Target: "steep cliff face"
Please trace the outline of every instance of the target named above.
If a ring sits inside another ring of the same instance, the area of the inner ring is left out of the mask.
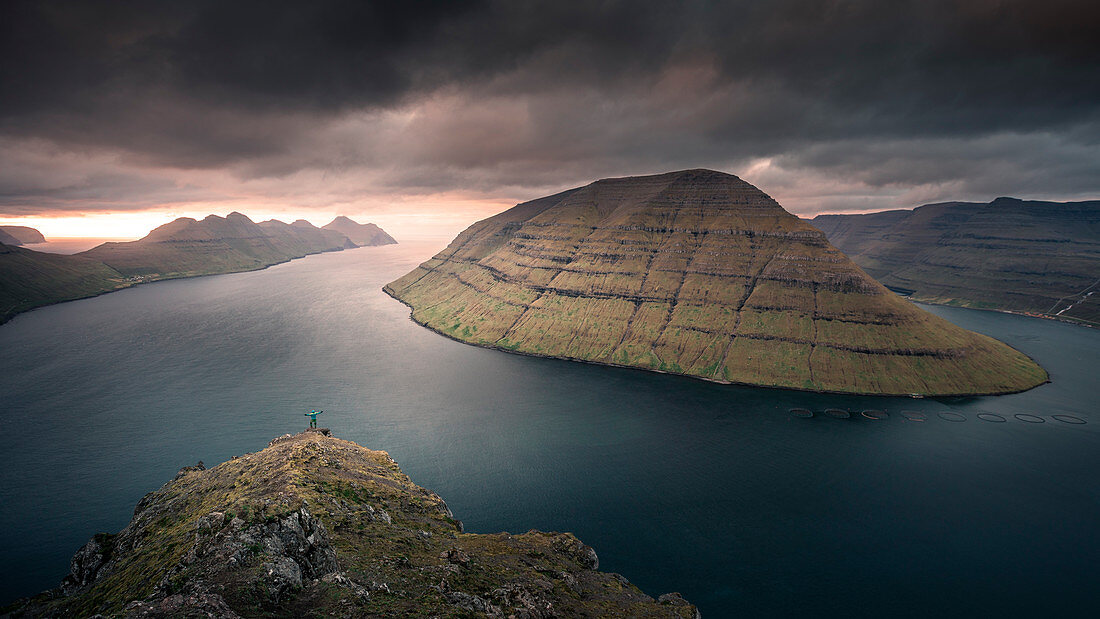
[[[355,247],[343,234],[312,227],[296,226],[273,220],[257,224],[241,213],[232,213],[224,218],[212,215],[200,220],[181,218],[157,228],[138,241],[118,243],[106,243],[79,255],[100,261],[127,276],[150,278],[181,277],[257,269],[309,254]]]
[[[915,209],[856,215],[819,215],[811,223],[826,233],[830,241],[872,275],[888,286],[913,291],[914,298],[941,303],[1046,314],[1100,324],[1100,201],[1060,203],[999,198],[989,203],[954,202],[921,206]]]
[[[650,599],[620,575],[597,572],[597,554],[569,533],[467,534],[439,496],[412,483],[387,454],[332,437],[323,429],[275,439],[267,449],[234,459],[208,470],[201,465],[183,468],[174,480],[140,500],[131,523],[117,535],[97,534],[72,558],[71,571],[58,589],[16,604],[14,616],[85,616],[100,613],[130,617],[368,616],[509,617],[696,617],[698,611],[675,593]]]
[[[373,246],[391,244],[397,244],[396,240],[379,227],[372,223],[360,224],[345,216],[338,216],[331,222],[325,225],[322,229],[335,231],[345,235],[358,246]]]
[[[526,353],[680,373],[718,381],[841,392],[892,394],[964,394],[1012,392],[1044,383],[1047,374],[1024,355],[995,340],[962,329],[925,312],[883,288],[828,242],[820,231],[788,213],[765,193],[734,176],[707,170],[690,170],[653,176],[610,179],[523,204],[471,226],[431,260],[384,288],[389,294],[411,306],[414,320],[461,341]]]

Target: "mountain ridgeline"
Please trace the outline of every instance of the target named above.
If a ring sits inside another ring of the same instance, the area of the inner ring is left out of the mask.
[[[127,277],[155,278],[159,279],[252,270],[314,253],[352,248],[357,246],[343,234],[318,228],[302,220],[289,224],[273,220],[257,224],[242,214],[234,212],[223,218],[212,214],[201,221],[183,217],[155,229],[138,241],[105,243],[79,255],[100,261]]]
[[[374,223],[360,224],[345,216],[338,216],[331,223],[324,225],[323,229],[339,232],[347,237],[358,246],[370,246],[392,244],[398,243],[388,234]]]
[[[441,497],[414,484],[385,452],[369,450],[319,429],[274,439],[267,448],[206,469],[202,464],[182,469],[172,481],[141,499],[128,526],[116,534],[96,534],[72,559],[71,570],[58,589],[4,608],[15,616],[233,617],[663,617],[698,618],[698,610],[676,593],[650,598],[620,575],[599,572],[597,553],[570,533],[466,534]]]
[[[971,307],[1001,309],[1053,316],[1100,325],[1100,200],[1061,203],[1000,198],[988,203],[952,202],[926,205],[917,208],[856,215],[819,215],[810,221],[866,271],[887,286],[910,293],[917,300]]]
[[[257,223],[242,214],[234,212],[225,217],[211,215],[201,220],[180,218],[155,229],[142,239],[129,242],[109,242],[72,256],[49,254],[0,243],[0,323],[17,314],[39,306],[101,294],[139,283],[166,279],[255,270],[311,254],[365,246],[396,243],[390,236],[372,224],[362,225],[365,231],[353,239],[339,230],[319,228],[302,219],[289,224],[275,220]],[[337,224],[359,226],[344,216],[328,225]]]
[[[413,320],[460,341],[529,354],[678,373],[716,381],[823,391],[876,394],[993,394],[1025,390],[1047,381],[1046,372],[1025,355],[992,338],[969,332],[916,307],[873,280],[828,242],[823,233],[789,213],[762,191],[734,176],[709,170],[689,170],[652,176],[607,179],[523,204],[470,226],[445,249],[413,271],[386,286],[385,291],[411,307]]]

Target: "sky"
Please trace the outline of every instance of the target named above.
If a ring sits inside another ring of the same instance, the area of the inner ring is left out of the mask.
[[[0,3],[0,221],[35,225],[51,236],[135,237],[175,217],[240,211],[257,220],[306,218],[320,226],[338,213],[379,224],[400,238],[454,234],[471,222],[527,200],[603,178],[703,167],[730,172],[756,185],[797,215],[881,210],[949,200],[989,200],[999,196],[1061,200],[1100,198],[1100,4],[1092,0],[881,0],[677,2],[457,1],[166,2],[8,1]]]

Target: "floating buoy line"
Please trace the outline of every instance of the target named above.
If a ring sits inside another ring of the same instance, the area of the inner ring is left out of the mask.
[[[885,420],[890,418],[890,414],[886,410],[874,409],[867,409],[859,412],[858,416],[871,420]],[[938,411],[935,416],[946,421],[958,423],[967,421],[967,416],[957,411]],[[898,414],[903,421],[922,422],[927,421],[929,415],[923,412],[904,410]],[[993,423],[1007,423],[1010,418],[1000,414],[985,412],[975,413],[976,418],[983,421]],[[1088,422],[1084,419],[1073,415],[1063,414],[1052,414],[1050,418],[1065,424],[1082,425]],[[825,416],[837,419],[848,419],[853,417],[853,413],[847,409],[835,408],[826,408],[823,412]],[[1035,424],[1045,423],[1046,419],[1042,416],[1024,413],[1011,415],[1013,419],[1023,422]],[[797,407],[788,410],[791,416],[799,418],[812,418],[818,415],[811,408]]]

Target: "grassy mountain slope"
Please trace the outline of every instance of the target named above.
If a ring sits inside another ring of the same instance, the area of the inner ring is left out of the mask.
[[[829,240],[873,276],[888,286],[913,291],[914,299],[981,308],[993,308],[1052,315],[1100,324],[1100,201],[1060,203],[999,198],[989,203],[956,202],[926,205],[910,211],[892,211],[860,215],[820,215],[811,222],[827,234]]]
[[[71,572],[58,590],[15,604],[15,613],[85,616],[100,613],[137,617],[194,616],[243,617],[420,616],[451,617],[695,617],[697,610],[677,595],[662,596],[663,603],[648,597],[620,576],[598,572],[596,553],[569,533],[466,534],[439,496],[414,484],[385,452],[369,450],[351,442],[330,437],[324,429],[276,439],[264,450],[233,459],[211,469],[185,467],[174,480],[140,500],[131,523],[117,535],[97,534],[73,559]]]
[[[0,245],[0,324],[17,314],[43,305],[95,295],[127,286],[126,278],[113,269],[93,259],[44,253],[7,245]]]
[[[461,341],[531,354],[680,373],[718,381],[828,391],[888,394],[963,394],[1012,392],[1045,382],[1047,373],[1024,355],[995,340],[965,330],[925,312],[885,289],[829,244],[821,232],[787,212],[762,191],[732,175],[706,170],[691,170],[652,176],[601,180],[584,187],[529,202],[472,225],[439,254],[384,289],[410,306],[415,321]]]
[[[321,228],[342,233],[358,246],[372,246],[390,244],[397,244],[396,240],[379,227],[372,223],[360,224],[345,216],[339,216]]]

